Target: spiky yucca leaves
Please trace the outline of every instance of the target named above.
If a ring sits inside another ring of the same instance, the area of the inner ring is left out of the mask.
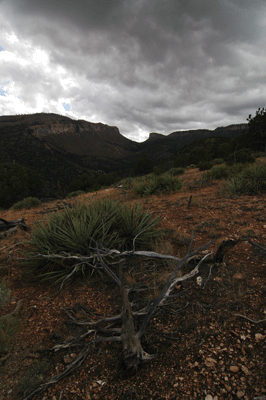
[[[152,220],[152,215],[142,211],[144,210],[142,208],[137,202],[132,206],[126,204],[121,208],[120,213],[120,235],[123,240],[123,247],[132,249],[132,245],[148,246],[154,241],[161,235],[161,230],[155,228],[157,227],[159,220],[158,216]]]
[[[178,190],[182,187],[182,183],[177,178],[173,176],[169,173],[165,173],[158,176],[154,174],[147,175],[135,180],[134,187],[134,191],[139,195],[143,196],[147,196],[158,193],[165,193],[174,191]]]
[[[227,181],[226,186],[225,184],[224,191],[227,193],[235,195],[236,194],[257,194],[266,192],[266,164],[254,164],[237,174]]]
[[[30,241],[30,250],[27,256],[27,262],[34,274],[45,279],[52,279],[56,282],[64,279],[69,273],[75,263],[73,259],[66,258],[60,259],[57,255],[65,255],[90,256],[93,248],[95,253],[96,244],[105,248],[122,250],[132,248],[134,237],[136,246],[145,245],[149,246],[154,239],[158,237],[159,231],[156,227],[158,223],[158,219],[153,219],[152,215],[143,211],[140,205],[122,205],[119,201],[115,201],[110,199],[97,200],[89,204],[76,204],[73,209],[67,208],[62,212],[53,214],[47,223],[42,222],[38,223],[33,231],[32,237]],[[76,272],[87,273],[91,273],[92,269],[84,262],[79,265]]]

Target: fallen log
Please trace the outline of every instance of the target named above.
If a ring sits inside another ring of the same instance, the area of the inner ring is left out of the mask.
[[[19,227],[23,229],[23,230],[27,230],[28,229],[25,222],[25,219],[20,219],[12,221],[8,221],[2,218],[0,218],[0,231],[3,231],[0,233],[0,237],[3,237],[7,235],[8,234],[14,233],[18,228]]]

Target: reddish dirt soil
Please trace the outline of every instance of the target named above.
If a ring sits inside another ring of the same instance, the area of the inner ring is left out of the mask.
[[[154,360],[144,363],[134,376],[128,376],[123,369],[121,362],[121,344],[112,342],[95,344],[81,367],[42,393],[34,396],[34,400],[95,399],[125,400],[136,399],[204,399],[208,400],[237,399],[251,400],[259,396],[266,397],[266,255],[258,252],[246,241],[241,241],[227,253],[223,263],[210,269],[210,265],[200,270],[204,285],[198,286],[195,276],[182,284],[183,296],[177,297],[174,304],[156,315],[151,321],[142,341],[145,352],[158,355]],[[23,241],[30,238],[32,225],[38,220],[50,218],[47,210],[56,207],[61,202],[53,202],[36,209],[19,211],[2,211],[0,217],[9,220],[25,218],[29,231],[18,230],[13,236],[8,236],[0,240],[0,280],[3,276],[12,291],[13,300],[3,312],[8,313],[14,309],[19,299],[24,300],[21,312],[22,327],[15,339],[10,354],[0,354],[0,398],[7,400],[23,399],[35,388],[66,368],[79,352],[79,348],[55,352],[47,351],[57,344],[81,332],[71,323],[62,309],[81,304],[101,315],[107,315],[119,311],[114,286],[94,278],[91,282],[76,281],[66,286],[60,295],[51,301],[58,288],[29,279],[17,258],[22,258]],[[223,240],[251,237],[253,241],[266,247],[266,195],[230,198],[220,194],[221,181],[213,182],[207,186],[201,181],[202,173],[192,168],[182,178],[184,185],[181,191],[173,194],[138,198],[129,191],[125,192],[118,188],[107,189],[94,194],[90,193],[81,198],[87,201],[101,197],[108,196],[130,202],[138,201],[146,209],[161,217],[161,227],[168,231],[168,248],[157,249],[162,252],[172,249],[172,253],[178,257],[184,256],[188,249],[188,239],[195,230],[194,249],[213,240],[210,249],[215,251]],[[166,279],[166,272],[162,270],[161,282]]]

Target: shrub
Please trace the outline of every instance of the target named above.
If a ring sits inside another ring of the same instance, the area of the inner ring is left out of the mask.
[[[131,189],[133,186],[133,181],[134,181],[132,177],[128,177],[126,178],[125,178],[118,183],[118,186],[121,186],[127,189]]]
[[[150,247],[152,243],[160,234],[160,230],[156,228],[158,223],[158,218],[153,218],[151,213],[144,212],[139,204],[135,204],[132,206],[128,204],[122,205],[119,201],[115,201],[110,199],[96,200],[89,204],[82,203],[74,205],[74,208],[66,208],[63,212],[53,214],[47,223],[39,222],[33,232],[32,237],[29,243],[32,249],[29,252],[30,258],[27,262],[32,272],[43,279],[54,279],[55,283],[65,278],[69,273],[75,263],[74,260],[66,259],[63,260],[51,255],[73,255],[90,256],[93,247],[95,249],[96,243],[101,247],[122,250],[132,248],[134,238],[136,248],[143,246]],[[76,272],[83,274],[92,273],[91,264],[81,263],[77,268]]]
[[[242,149],[230,154],[229,155],[226,160],[228,164],[233,165],[231,164],[238,163],[252,163],[255,161],[255,157],[252,155],[251,150],[247,148],[244,148]]]
[[[86,192],[82,190],[79,190],[72,192],[67,195],[66,198],[76,197],[86,193]]]
[[[153,174],[147,175],[139,179],[134,182],[133,186],[135,193],[141,196],[148,196],[157,193],[162,192],[160,193],[165,193],[178,190],[182,187],[182,183],[170,174],[166,173],[162,175],[157,176]]]
[[[213,167],[212,167],[210,171],[207,172],[204,176],[204,177],[206,180],[217,179],[224,179],[229,177],[230,173],[230,169],[225,165],[218,165]]]
[[[28,197],[14,204],[11,208],[14,210],[31,209],[31,208],[40,206],[41,204],[40,200],[35,197]]]
[[[234,194],[232,195],[239,194],[257,194],[266,192],[266,164],[255,164],[243,170],[234,176],[226,182],[224,189],[225,193]]]
[[[2,316],[2,311],[7,302],[11,300],[10,297],[11,291],[7,288],[4,278],[0,283],[0,353],[7,352],[11,345],[12,341],[14,337],[17,333],[19,329],[20,323],[19,319],[11,314]]]
[[[232,177],[237,175],[245,169],[247,168],[247,164],[237,163],[235,164],[233,164],[230,168],[230,176],[232,176]]]
[[[216,158],[211,161],[212,166],[219,165],[223,164],[224,162],[225,161],[221,158]]]
[[[213,165],[211,162],[207,161],[203,161],[199,163],[198,166],[199,170],[202,171],[211,169]]]
[[[37,172],[16,163],[15,163],[5,168],[0,164],[0,206],[4,208],[9,208],[13,204],[26,198],[26,197],[39,195],[42,190],[44,183]]]
[[[167,172],[169,173],[173,176],[177,176],[185,173],[185,169],[181,167],[175,167],[177,168],[172,168]]]

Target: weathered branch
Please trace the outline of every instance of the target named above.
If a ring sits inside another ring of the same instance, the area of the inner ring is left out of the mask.
[[[4,231],[0,233],[0,237],[3,237],[9,234],[14,233],[20,226],[23,230],[27,230],[27,227],[24,219],[22,219],[11,221],[6,221],[5,219],[1,218],[0,219],[0,231]]]
[[[236,240],[224,240],[219,247],[214,257],[214,262],[217,263],[222,263],[225,255],[228,251],[238,243],[242,240],[240,239]]]
[[[85,333],[67,342],[55,346],[54,351],[64,348],[68,348],[79,345],[81,340],[94,333],[96,337],[86,344],[84,348],[73,362],[66,368],[64,372],[52,378],[46,383],[42,385],[23,400],[29,400],[36,394],[45,390],[50,386],[69,374],[81,365],[86,358],[91,344],[102,341],[109,341],[122,342],[123,348],[123,358],[127,369],[135,371],[142,361],[154,358],[143,350],[141,343],[141,339],[152,317],[155,313],[158,307],[163,305],[164,299],[169,299],[169,295],[179,281],[188,279],[198,273],[199,267],[204,260],[213,253],[209,253],[201,257],[195,268],[189,273],[181,277],[176,277],[181,268],[190,261],[200,252],[209,247],[212,242],[211,240],[207,245],[202,246],[191,252],[192,241],[186,256],[181,260],[175,257],[152,252],[138,252],[134,251],[128,252],[120,252],[116,250],[100,249],[96,246],[96,253],[88,257],[81,257],[66,255],[42,255],[46,258],[52,257],[56,258],[77,260],[77,264],[73,266],[71,272],[63,282],[60,289],[66,280],[74,274],[78,265],[83,262],[89,263],[97,258],[101,268],[119,285],[122,303],[122,307],[121,314],[98,319],[97,321],[78,321],[66,310],[65,310],[70,319],[77,324],[88,326],[89,330]],[[129,256],[140,256],[149,258],[170,259],[178,262],[178,264],[173,272],[169,277],[164,287],[159,295],[151,305],[138,312],[132,312],[131,305],[128,296],[123,277],[122,265],[120,263],[120,278],[113,272],[107,263],[108,256],[116,257],[119,259]],[[134,316],[145,316],[138,332],[136,333],[134,322]],[[121,320],[121,328],[115,328],[113,325]],[[101,337],[97,336],[98,331],[108,335],[107,337]],[[107,326],[101,326],[108,324]]]
[[[266,322],[266,319],[255,321],[257,320],[253,320],[243,315],[239,314],[234,314],[232,315],[236,316],[246,319],[252,323],[257,324],[261,323]]]
[[[165,285],[160,294],[157,298],[151,305],[146,317],[145,318],[139,331],[138,332],[138,338],[141,338],[145,331],[148,325],[150,320],[154,314],[156,310],[156,309],[163,300],[167,294],[168,290],[175,281],[176,276],[177,274],[190,257],[192,257],[201,251],[205,250],[208,246],[209,247],[212,242],[211,240],[207,245],[199,247],[199,248],[187,254],[179,263],[173,272],[168,279]]]

